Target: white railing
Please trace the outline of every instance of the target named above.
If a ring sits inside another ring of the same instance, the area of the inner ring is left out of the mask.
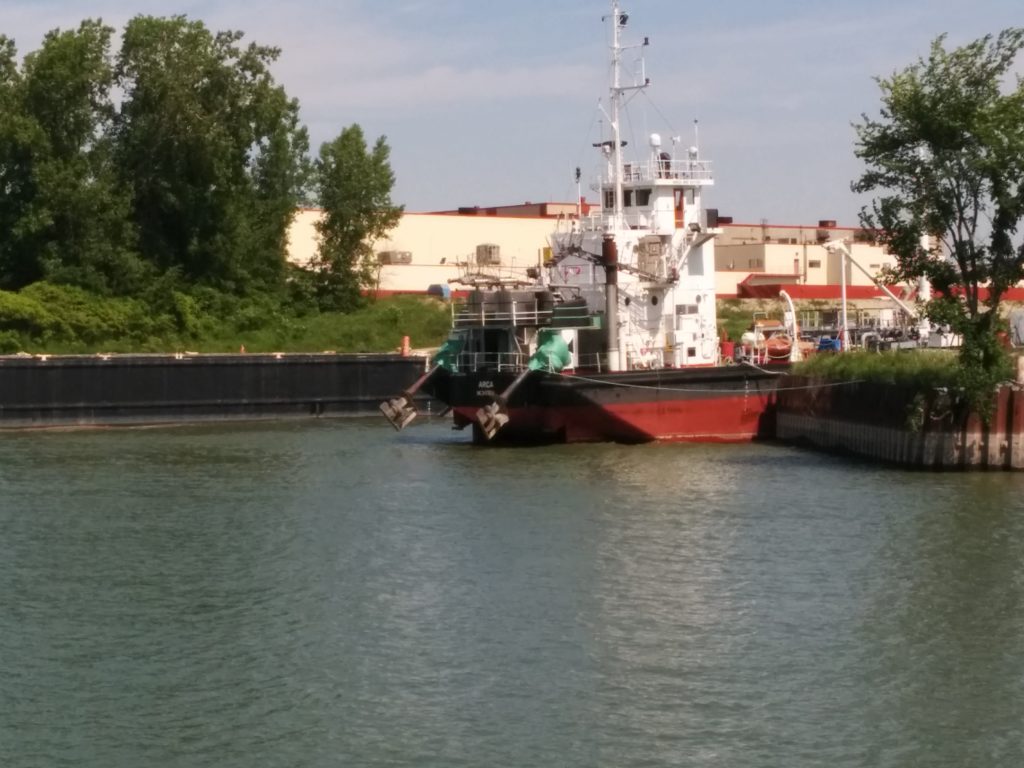
[[[701,183],[713,181],[712,164],[710,160],[688,160],[659,160],[640,163],[627,163],[623,165],[623,183],[646,182],[661,180],[671,180]]]
[[[529,354],[517,352],[504,353],[486,352],[464,352],[459,354],[456,360],[456,370],[460,373],[488,371],[520,372],[526,368],[530,358]],[[591,353],[577,357],[576,368],[567,370],[583,370],[600,372],[605,369],[605,355],[600,353]],[[647,365],[639,367],[658,367]]]
[[[599,210],[590,213],[580,219],[579,225],[581,231],[588,232],[603,232],[606,227],[605,215]]]
[[[504,353],[488,352],[463,352],[458,355],[456,362],[457,369],[461,372],[474,372],[482,370],[493,371],[521,371],[526,365],[529,358],[525,353],[515,352]]]
[[[627,345],[627,356],[628,366],[630,370],[644,369],[652,369],[664,367],[665,355],[665,351],[663,347],[658,347],[638,348],[631,343]]]
[[[522,307],[515,302],[508,304],[483,304],[471,308],[467,305],[453,306],[453,316],[452,323],[454,328],[489,326],[541,326],[550,325],[553,314],[553,310],[542,310],[535,304]]]

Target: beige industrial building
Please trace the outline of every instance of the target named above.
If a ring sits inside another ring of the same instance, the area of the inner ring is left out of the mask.
[[[850,255],[854,263],[846,262],[846,281],[849,294],[864,297],[878,295],[872,278],[895,265],[897,260],[881,247],[864,241],[862,229],[836,226],[834,221],[821,220],[816,226],[722,223],[722,233],[716,241],[716,289],[718,297],[775,297],[782,285],[795,298],[829,298],[838,297],[842,282],[843,260],[838,253],[831,252],[823,245],[829,241],[845,240],[849,243]]]
[[[421,293],[449,286],[467,271],[472,271],[481,260],[505,276],[526,278],[526,270],[543,262],[549,234],[558,227],[570,226],[577,207],[570,203],[528,204],[487,208],[469,208],[433,213],[406,213],[385,238],[373,245],[378,258],[377,291],[381,293]],[[716,241],[716,289],[719,297],[775,297],[782,286],[796,298],[837,298],[841,281],[840,255],[828,252],[822,242],[843,238],[851,242],[852,258],[864,271],[847,262],[848,292],[853,296],[872,296],[877,294],[870,277],[896,261],[879,247],[858,240],[858,229],[838,227],[831,221],[820,221],[817,225],[793,226],[735,224],[723,217],[720,221],[722,232]],[[308,207],[298,212],[290,229],[288,259],[299,265],[307,265],[317,252],[315,224],[322,212]]]

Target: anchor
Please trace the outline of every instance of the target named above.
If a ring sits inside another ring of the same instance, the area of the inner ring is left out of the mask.
[[[507,405],[512,394],[534,370],[528,367],[522,371],[510,385],[499,395],[495,397],[494,401],[478,409],[475,415],[478,424],[487,440],[492,440],[495,435],[509,420]]]
[[[500,428],[510,420],[507,411],[507,406],[502,402],[497,400],[480,408],[476,413],[476,419],[483,433],[487,440],[491,440]]]
[[[413,402],[414,395],[422,387],[442,368],[450,372],[457,370],[457,361],[465,340],[459,337],[454,336],[448,338],[441,346],[431,362],[431,367],[409,387],[396,396],[381,403],[378,408],[398,432],[406,426],[417,416],[418,412]]]
[[[434,365],[408,388],[395,397],[384,401],[379,405],[379,409],[397,431],[401,431],[405,427],[417,416],[418,412],[413,402],[414,395],[442,366]]]
[[[557,329],[542,329],[538,335],[538,346],[536,352],[529,359],[526,367],[501,394],[496,397],[493,402],[478,409],[475,415],[477,423],[488,441],[509,421],[508,403],[515,390],[535,371],[557,373],[561,371],[571,362],[572,356],[567,344]]]

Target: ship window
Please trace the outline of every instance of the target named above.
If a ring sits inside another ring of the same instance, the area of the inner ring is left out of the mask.
[[[624,207],[633,207],[633,190],[624,190]]]
[[[636,191],[636,205],[639,207],[645,207],[650,205],[651,189],[641,189]]]
[[[651,298],[651,304],[655,306],[658,304],[659,300],[657,295],[652,295]]]
[[[604,208],[611,211],[614,207],[614,193],[611,191],[605,191],[604,196]]]
[[[695,204],[695,192],[693,188],[686,188],[685,199],[687,205],[691,206]]]
[[[699,313],[699,307],[695,304],[683,304],[679,305],[676,305],[676,316],[695,315]]]
[[[696,357],[696,348],[694,347],[688,347],[687,350],[687,357]]]
[[[821,260],[808,260],[808,268],[816,269],[821,267]]]

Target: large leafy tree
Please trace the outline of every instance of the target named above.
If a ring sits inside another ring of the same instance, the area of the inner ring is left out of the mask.
[[[0,287],[7,288],[21,286],[41,277],[41,268],[37,258],[26,254],[22,241],[37,228],[27,221],[35,195],[35,182],[31,168],[35,149],[42,142],[38,125],[25,114],[22,96],[22,79],[17,62],[17,52],[14,41],[4,36],[0,36]]]
[[[52,281],[75,283],[101,293],[127,293],[138,289],[148,272],[134,251],[135,239],[128,217],[128,197],[118,181],[112,164],[110,130],[115,111],[110,97],[114,78],[110,49],[113,29],[97,21],[86,20],[74,31],[55,31],[48,33],[41,48],[25,57],[21,99],[25,117],[34,125],[33,153],[23,167],[32,191],[23,224],[16,238],[22,267],[22,281],[36,273]]]
[[[117,156],[123,179],[132,189],[133,218],[139,229],[141,254],[163,270],[178,270],[188,279],[240,293],[264,290],[283,281],[286,232],[303,187],[307,165],[308,138],[298,119],[298,106],[274,80],[269,69],[280,51],[255,44],[240,46],[241,32],[211,33],[202,23],[181,16],[169,18],[135,17],[125,28],[117,71],[125,99],[117,125]]]
[[[314,179],[324,217],[315,225],[320,239],[316,265],[320,306],[326,309],[348,310],[359,305],[362,291],[370,287],[375,268],[373,243],[398,224],[403,208],[392,203],[391,194],[395,179],[390,164],[390,149],[384,137],[379,137],[372,148],[368,148],[362,129],[355,124],[343,129],[337,138],[322,145],[314,170]]]
[[[879,78],[882,106],[879,118],[865,116],[857,128],[856,154],[868,167],[853,190],[879,195],[862,213],[862,225],[878,233],[879,238],[897,258],[897,277],[907,279],[928,278],[939,294],[927,309],[930,316],[964,335],[961,357],[964,384],[975,403],[983,407],[995,383],[1006,374],[1006,358],[994,335],[999,326],[999,306],[1005,290],[1024,278],[1024,250],[1018,230],[1024,211],[1024,84],[1019,77],[1013,85],[1006,78],[1024,44],[1024,29],[1009,29],[948,51],[942,36],[933,42],[928,56],[888,78]],[[924,247],[924,235],[939,245],[935,248]]]

